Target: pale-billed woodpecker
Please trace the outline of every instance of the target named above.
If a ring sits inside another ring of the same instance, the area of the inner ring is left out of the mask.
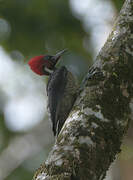
[[[44,75],[49,76],[47,87],[48,104],[48,108],[50,116],[51,122],[52,120],[52,125],[54,136],[58,136],[59,133],[72,108],[74,103],[77,96],[78,89],[78,85],[77,82],[71,72],[69,72],[65,66],[58,68],[55,67],[57,63],[61,56],[66,50],[62,50],[55,55],[45,55],[37,56],[31,59],[28,63],[33,72],[37,73],[39,75]]]

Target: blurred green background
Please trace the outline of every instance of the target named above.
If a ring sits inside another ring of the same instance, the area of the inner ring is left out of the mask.
[[[54,54],[60,50],[67,48],[70,50],[65,54],[59,64],[59,66],[66,65],[71,72],[78,78],[79,84],[93,62],[98,52],[104,43],[121,8],[124,1],[122,0],[71,0],[67,1],[59,0],[0,0],[0,73],[0,180],[27,180],[32,179],[35,170],[46,158],[54,142],[54,138],[51,129],[51,124],[49,120],[46,107],[47,105],[46,86],[47,78],[38,76],[31,71],[28,66],[27,63],[30,58],[36,55],[45,54]],[[132,128],[128,134],[123,147],[123,153],[120,157],[116,168],[118,173],[113,172],[111,176],[112,180],[127,180],[133,177],[124,166],[129,167],[129,163],[132,173],[133,159],[133,154],[131,153],[133,149],[132,138]],[[120,167],[122,167],[122,172],[120,173]],[[127,173],[129,177],[125,176]]]

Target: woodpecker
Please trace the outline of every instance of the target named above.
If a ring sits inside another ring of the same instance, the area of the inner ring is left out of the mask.
[[[56,65],[58,61],[62,55],[66,50],[66,49],[59,52],[55,55],[43,55],[37,56],[31,59],[28,63],[33,72],[34,72],[39,75],[42,75],[49,76],[48,82],[46,90],[47,90],[48,102],[48,109],[52,123],[52,128],[54,135],[54,136],[58,136],[59,133],[72,108],[77,96],[78,89],[78,85],[76,80],[75,78],[70,71],[69,72],[65,66],[59,67],[61,68],[56,68]]]

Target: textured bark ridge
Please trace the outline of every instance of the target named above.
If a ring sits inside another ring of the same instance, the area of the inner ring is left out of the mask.
[[[33,180],[71,180],[100,180],[104,179],[106,172],[118,153],[120,152],[120,148],[124,134],[126,133],[130,121],[132,117],[133,89],[133,0],[126,0],[114,26],[113,30],[104,46],[100,52],[94,65],[90,68],[82,86],[81,91],[70,115],[64,125],[47,160],[36,172]]]

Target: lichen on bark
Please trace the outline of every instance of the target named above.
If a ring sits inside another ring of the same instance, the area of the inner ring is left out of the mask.
[[[75,104],[72,111],[64,125],[47,160],[36,172],[34,178],[35,180],[54,179],[76,179],[85,180],[89,179],[94,180],[100,180],[104,179],[106,172],[118,153],[120,152],[120,148],[124,134],[126,133],[132,114],[133,92],[133,40],[133,0],[126,0],[114,26],[113,30],[104,46],[97,57],[95,64],[90,68]],[[98,76],[100,72],[102,76]]]

